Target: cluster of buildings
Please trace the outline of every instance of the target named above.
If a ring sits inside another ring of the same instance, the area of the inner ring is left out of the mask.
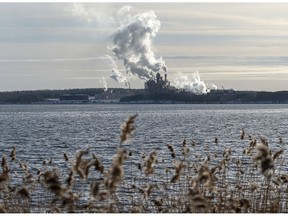
[[[174,87],[170,86],[170,81],[168,81],[167,76],[167,74],[164,75],[164,80],[163,77],[159,74],[161,73],[157,73],[156,75],[156,79],[152,79],[148,80],[145,84],[145,90],[149,93],[168,93],[170,91],[175,89]]]

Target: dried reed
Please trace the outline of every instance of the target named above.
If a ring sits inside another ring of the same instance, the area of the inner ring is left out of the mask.
[[[64,174],[55,169],[50,171],[51,165],[56,166],[56,159],[52,164],[52,158],[43,161],[43,167],[35,169],[18,159],[22,157],[17,152],[17,161],[21,167],[15,173],[16,147],[13,148],[8,159],[3,153],[1,162],[0,185],[1,196],[0,205],[0,213],[12,212],[14,213],[35,212],[35,206],[40,206],[38,212],[65,213],[63,212],[116,213],[236,213],[273,213],[277,212],[284,213],[288,212],[288,201],[285,196],[288,189],[288,175],[283,168],[287,165],[284,149],[274,150],[279,145],[268,144],[268,140],[262,137],[256,138],[246,134],[242,127],[240,137],[237,141],[241,144],[235,148],[228,145],[225,149],[220,145],[214,146],[219,143],[218,137],[210,138],[210,144],[192,141],[189,147],[185,138],[180,146],[167,145],[166,152],[153,150],[150,154],[146,152],[139,153],[133,149],[126,150],[119,148],[113,159],[110,168],[106,169],[95,154],[90,155],[88,150],[82,150],[77,153],[75,159],[69,158],[66,152],[62,152],[62,160],[69,161],[65,166],[70,165]],[[130,117],[121,125],[120,144],[128,141],[135,129],[136,114]],[[13,179],[21,177],[23,181],[15,186]],[[176,151],[182,152],[181,159],[176,158]],[[279,143],[283,143],[282,139],[279,138]],[[188,148],[193,147],[193,152]],[[172,157],[172,163],[168,164]]]

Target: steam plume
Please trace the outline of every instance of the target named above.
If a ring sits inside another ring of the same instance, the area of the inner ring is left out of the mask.
[[[105,93],[108,89],[107,83],[104,77],[102,77],[102,83],[104,87],[103,89]]]
[[[116,81],[120,83],[120,84],[130,88],[130,84],[125,75],[119,71],[117,65],[111,56],[107,55],[105,57],[109,60],[111,65],[110,65],[112,68],[112,72],[113,74],[109,77]]]
[[[185,75],[181,74],[179,74],[179,78],[177,78],[174,82],[174,86],[177,88],[184,89],[187,91],[192,92],[196,94],[204,94],[208,92],[209,92],[209,90],[206,85],[204,81],[200,78],[198,71],[194,72],[196,73],[193,73],[192,77],[189,77]]]
[[[123,60],[127,75],[132,74],[137,76],[143,80],[147,80],[150,78],[155,77],[155,73],[162,69],[166,71],[165,63],[162,58],[156,58],[152,50],[152,42],[156,35],[160,27],[160,22],[153,11],[150,11],[145,13],[139,14],[132,17],[130,22],[122,27],[115,33],[112,50],[115,55],[118,59]],[[118,72],[114,71],[114,74],[118,76]]]
[[[219,88],[214,84],[212,82],[212,88],[216,90]]]

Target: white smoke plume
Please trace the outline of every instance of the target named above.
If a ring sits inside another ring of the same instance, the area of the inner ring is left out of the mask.
[[[107,55],[104,55],[106,56],[104,57],[110,61],[110,65],[112,69],[112,75],[109,77],[116,81],[122,85],[130,88],[130,83],[127,79],[127,76],[126,76],[118,70],[117,64],[115,62],[111,56]]]
[[[114,61],[109,55],[105,56],[111,61],[112,69],[112,74],[110,77],[121,84],[127,87],[130,87],[129,77],[135,75],[139,78],[145,81],[155,76],[156,73],[162,69],[167,72],[165,64],[162,58],[156,58],[153,52],[152,45],[153,40],[159,30],[161,25],[154,12],[152,11],[135,15],[131,14],[131,6],[123,6],[115,13],[107,11],[107,13],[103,13],[95,8],[90,8],[83,4],[75,3],[73,6],[72,11],[73,15],[78,18],[85,21],[90,24],[96,24],[97,26],[105,24],[105,27],[112,28],[119,27],[118,31],[113,34],[113,44],[110,48],[117,58],[123,61],[126,70],[126,74],[119,71]]]
[[[105,78],[103,76],[101,81],[104,87],[103,88],[103,89],[105,93],[108,89],[107,83]]]
[[[190,77],[180,73],[179,74],[178,78],[175,80],[173,85],[177,88],[181,89],[185,89],[185,91],[188,91],[197,94],[205,94],[210,91],[209,90],[206,85],[204,81],[202,80],[201,79],[199,74],[197,70],[196,72],[191,75]]]
[[[212,87],[215,91],[216,90],[219,88],[214,84],[212,82]]]
[[[153,11],[144,13],[133,16],[128,24],[124,25],[115,33],[114,38],[112,49],[113,52],[118,59],[123,60],[124,65],[126,69],[127,75],[132,74],[137,76],[143,80],[147,80],[152,77],[155,77],[155,73],[156,73],[162,69],[166,72],[166,68],[165,63],[162,58],[156,58],[152,50],[152,42],[156,35],[160,27],[160,22]]]
[[[104,13],[77,3],[73,8],[73,14],[91,24],[104,25],[111,28],[120,27],[113,35],[113,44],[110,48],[114,54],[116,58],[122,61],[126,69],[126,73],[122,73],[118,68],[116,63],[112,57],[106,54],[103,58],[108,60],[112,69],[112,73],[111,78],[122,85],[130,88],[129,78],[134,75],[142,80],[146,81],[151,78],[155,78],[156,73],[163,69],[167,74],[167,68],[163,59],[161,57],[156,59],[153,49],[153,41],[162,25],[153,11],[132,15],[130,6],[124,6],[115,13]],[[204,94],[210,91],[205,82],[200,77],[197,71],[191,75],[193,76],[188,76],[181,74],[177,78],[172,85],[178,88],[197,94]],[[104,90],[108,88],[105,87],[105,78],[102,82],[104,86]],[[212,88],[217,89],[216,85],[212,84]]]
[[[126,75],[124,75],[118,70],[112,69],[112,73],[114,74],[109,77],[116,81],[120,83],[120,84],[125,86],[129,88],[130,88],[130,83],[125,76]]]

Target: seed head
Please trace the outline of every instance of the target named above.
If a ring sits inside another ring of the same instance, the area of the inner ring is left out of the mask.
[[[97,196],[99,192],[99,188],[100,182],[99,182],[95,180],[91,183],[91,194],[95,199],[96,197]]]
[[[138,115],[139,114],[135,114],[135,115],[129,117],[127,121],[122,124],[121,127],[120,142],[121,144],[129,139],[132,134],[132,133],[135,129],[134,124],[135,120]]]
[[[67,153],[63,152],[63,154],[65,161],[69,161],[69,159]]]
[[[3,206],[5,205],[0,204],[0,213],[7,213],[7,211],[5,207]]]
[[[242,128],[240,136],[240,139],[243,140],[245,135],[245,132],[243,128]]]
[[[153,174],[154,172],[154,165],[157,159],[157,155],[155,151],[153,151],[150,155],[148,159],[146,160],[145,173],[147,175]]]
[[[108,177],[106,180],[106,186],[110,191],[114,189],[122,180],[124,176],[124,174],[123,163],[126,158],[125,152],[123,149],[119,149],[117,153],[114,157],[114,159],[111,167],[109,171]]]
[[[14,161],[16,158],[16,148],[14,145],[10,155],[12,161]]]
[[[273,161],[274,161],[285,151],[283,149],[278,151],[274,154],[273,155]]]
[[[175,183],[176,182],[180,179],[181,171],[183,167],[183,162],[182,160],[180,164],[176,163],[175,166],[175,174],[171,180],[171,183]]]
[[[21,196],[28,199],[30,198],[29,191],[28,192],[27,188],[24,187],[20,189],[17,193]]]

